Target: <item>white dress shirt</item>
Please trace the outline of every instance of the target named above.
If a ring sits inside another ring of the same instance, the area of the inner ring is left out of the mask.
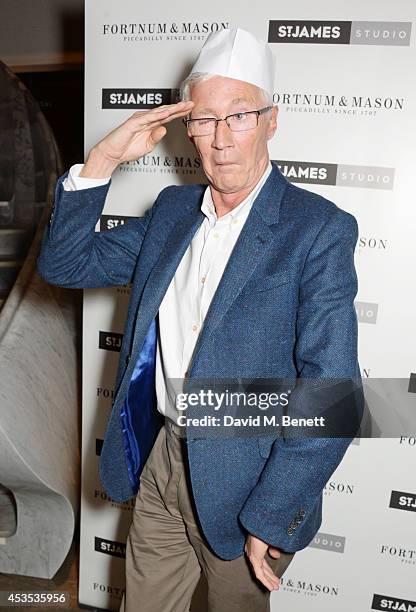
[[[159,308],[159,331],[157,341],[155,382],[158,411],[175,421],[179,413],[175,405],[175,395],[182,390],[181,383],[186,373],[201,329],[211,301],[233,248],[250,211],[253,202],[272,170],[272,165],[270,161],[264,173],[248,196],[235,208],[218,219],[209,186],[205,190],[200,209],[206,217],[194,235],[178,266]],[[64,190],[84,189],[106,184],[110,178],[91,179],[77,176],[84,164],[76,164],[71,167],[68,176],[63,183]]]

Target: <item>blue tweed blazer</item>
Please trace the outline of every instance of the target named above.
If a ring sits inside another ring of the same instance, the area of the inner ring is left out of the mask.
[[[291,184],[275,165],[252,206],[211,303],[188,370],[188,379],[235,379],[280,378],[349,379],[360,382],[350,413],[362,408],[362,391],[357,352],[357,319],[353,302],[358,288],[353,253],[359,233],[355,217],[319,195]],[[139,485],[139,476],[161,423],[159,414],[135,415],[134,442],[142,460],[132,481],[131,451],[122,418],[124,402],[135,365],[154,342],[158,309],[183,254],[204,217],[200,209],[205,184],[164,187],[150,209],[141,217],[128,219],[124,224],[103,232],[95,232],[111,181],[107,185],[71,192],[62,189],[67,172],[57,180],[52,214],[44,233],[37,265],[38,273],[50,284],[72,288],[93,288],[132,283],[131,293],[115,384],[115,396],[104,439],[99,466],[100,479],[109,496],[119,502],[133,497]],[[188,438],[186,447],[193,495],[200,524],[210,546],[219,557],[230,561],[243,553],[247,531],[273,545],[291,553],[308,546],[322,523],[322,490],[341,460],[355,434],[345,437],[288,437],[277,435],[224,438]],[[290,400],[296,402],[296,388]]]

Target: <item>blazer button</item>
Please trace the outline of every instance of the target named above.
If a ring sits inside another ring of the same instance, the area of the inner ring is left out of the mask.
[[[298,512],[298,514],[300,517],[304,517],[305,515],[305,511],[304,509],[300,509]]]

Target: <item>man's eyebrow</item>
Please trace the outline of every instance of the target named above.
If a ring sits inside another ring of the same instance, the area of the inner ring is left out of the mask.
[[[193,108],[191,112],[195,113],[209,113],[212,115],[214,115],[214,111],[207,107],[203,107],[199,109],[194,109]]]
[[[243,97],[239,97],[232,100],[233,105],[234,104],[244,103],[248,103],[251,101],[248,99]]]

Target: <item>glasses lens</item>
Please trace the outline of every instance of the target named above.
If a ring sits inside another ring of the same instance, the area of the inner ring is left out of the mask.
[[[238,113],[233,115],[229,117],[228,122],[229,126],[232,131],[242,131],[251,129],[257,127],[257,114],[253,112],[247,113]]]
[[[215,132],[216,124],[216,119],[203,119],[199,120],[197,119],[195,120],[191,120],[188,125],[189,130],[192,136],[197,136],[208,135]]]

